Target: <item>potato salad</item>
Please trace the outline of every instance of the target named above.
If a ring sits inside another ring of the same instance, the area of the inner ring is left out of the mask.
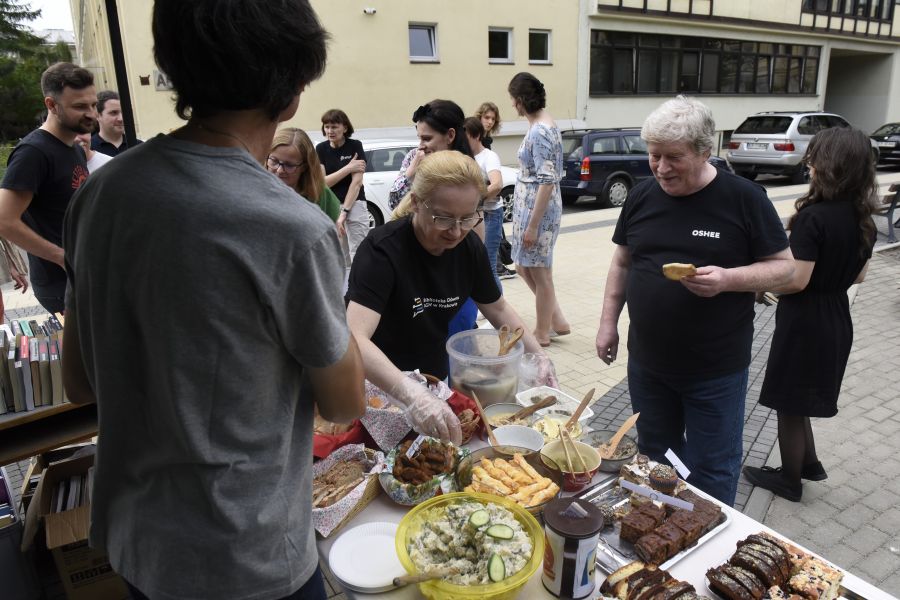
[[[444,579],[450,583],[461,585],[486,584],[500,581],[513,575],[524,567],[530,558],[533,550],[532,541],[511,511],[497,504],[468,501],[449,506],[433,508],[422,515],[422,530],[409,544],[407,548],[411,559],[420,572],[446,567],[452,568],[455,572]]]

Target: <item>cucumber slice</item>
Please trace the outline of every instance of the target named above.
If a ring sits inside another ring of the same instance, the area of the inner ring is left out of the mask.
[[[488,574],[491,581],[498,582],[506,578],[506,572],[505,565],[501,557],[497,553],[493,553],[490,557],[488,563]]]
[[[487,535],[496,539],[505,540],[513,539],[514,531],[510,526],[503,524],[496,524],[489,527],[485,532]]]
[[[487,525],[490,519],[488,511],[483,509],[479,509],[470,514],[469,523],[472,527],[479,528]]]

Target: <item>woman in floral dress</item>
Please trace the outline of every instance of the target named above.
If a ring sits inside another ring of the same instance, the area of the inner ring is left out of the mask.
[[[518,151],[519,174],[514,197],[512,247],[512,255],[517,271],[536,296],[536,322],[534,334],[541,346],[549,346],[551,337],[570,333],[570,327],[557,301],[552,275],[553,250],[558,236],[562,212],[561,194],[559,184],[563,171],[561,135],[552,117],[546,109],[546,94],[543,83],[529,73],[523,72],[516,75],[509,83],[508,89],[515,111],[529,121],[529,129]]]

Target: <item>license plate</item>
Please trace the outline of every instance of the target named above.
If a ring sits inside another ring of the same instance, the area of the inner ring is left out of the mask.
[[[747,149],[759,149],[763,150],[767,149],[768,145],[769,144],[763,143],[747,143],[746,145]]]
[[[878,147],[892,148],[896,147],[897,142],[880,141],[882,142],[877,142]]]

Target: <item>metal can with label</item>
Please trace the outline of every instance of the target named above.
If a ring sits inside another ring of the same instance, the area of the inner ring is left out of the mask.
[[[595,558],[599,535],[604,523],[604,519],[599,509],[586,500],[567,498],[559,498],[550,502],[544,507],[543,516],[545,524],[545,548],[542,578],[542,583],[547,590],[557,597],[576,600],[589,596],[595,590]]]

